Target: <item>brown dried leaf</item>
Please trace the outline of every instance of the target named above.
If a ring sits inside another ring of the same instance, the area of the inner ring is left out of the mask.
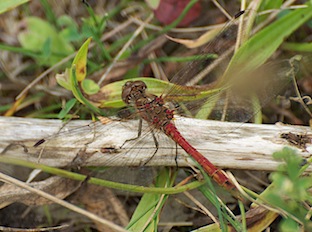
[[[246,220],[248,231],[252,231],[250,232],[257,231],[262,231],[266,229],[276,218],[279,214],[275,212],[269,210],[260,205],[250,209],[246,214]]]
[[[188,48],[196,48],[201,46],[207,43],[212,40],[219,34],[222,29],[223,28],[218,28],[208,31],[202,35],[198,38],[193,40],[185,39],[174,38],[167,35],[165,36],[169,39],[177,43],[179,43],[187,47]]]
[[[76,200],[85,205],[85,209],[101,217],[111,221],[121,226],[125,226],[129,223],[129,219],[125,209],[124,209],[123,205],[120,201],[110,189],[107,189],[100,186],[90,185],[85,185],[84,187],[79,189],[77,193],[77,198]],[[103,224],[99,224],[95,222],[99,231],[112,231],[108,228],[103,226]]]
[[[51,204],[51,201],[36,195],[26,190],[10,184],[5,184],[0,187],[0,208],[4,207],[15,202],[19,202],[23,203],[27,205],[38,205]],[[76,187],[79,182],[55,176],[56,177],[51,177],[43,181],[34,182],[29,184],[32,187],[50,194],[60,199],[63,199],[69,195],[76,190]]]

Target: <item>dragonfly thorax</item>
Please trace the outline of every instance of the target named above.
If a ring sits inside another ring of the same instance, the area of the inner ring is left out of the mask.
[[[165,106],[165,103],[163,98],[146,92],[147,87],[145,83],[141,81],[127,81],[123,87],[122,94],[122,99],[126,104],[134,106],[141,117],[151,125],[152,125],[156,128],[161,129],[165,126],[169,124],[174,117],[173,109],[171,110]]]

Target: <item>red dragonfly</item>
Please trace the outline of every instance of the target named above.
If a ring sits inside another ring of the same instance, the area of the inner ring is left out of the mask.
[[[216,183],[223,187],[230,192],[236,197],[240,198],[240,194],[238,190],[231,180],[227,176],[224,171],[216,167],[184,138],[173,123],[174,115],[174,110],[170,109],[166,104],[167,98],[170,98],[170,94],[179,92],[179,88],[175,89],[169,89],[167,94],[159,96],[149,93],[147,89],[147,85],[141,80],[137,80],[135,81],[129,81],[125,83],[122,89],[122,99],[126,104],[134,107],[137,114],[153,128],[161,131],[173,140],[177,144],[184,149],[186,153],[190,155]],[[262,77],[260,81],[264,83],[257,83],[257,78],[254,78],[252,83],[253,87],[249,86],[248,91],[241,91],[244,93],[239,97],[243,97],[244,94],[257,93],[262,92],[263,101],[259,102],[259,107],[277,94],[275,87],[278,85],[286,86],[290,79],[285,73],[278,74],[273,72],[275,76],[275,80],[266,83]],[[234,90],[238,87],[237,84],[232,86],[224,88],[219,92],[215,93],[212,98],[218,97],[219,98],[228,90]],[[217,112],[218,108],[225,109],[225,103],[223,102],[213,109]],[[251,103],[252,99],[241,99],[240,104]],[[244,112],[245,120],[250,118],[251,116]],[[286,62],[289,66],[289,61],[285,61],[277,65],[286,65]],[[257,75],[262,76],[262,72],[258,71]],[[240,110],[246,110],[242,104]],[[256,73],[248,73],[255,77]],[[227,105],[227,110],[231,111],[230,107]],[[276,64],[269,67],[273,68]],[[270,74],[266,77],[272,77]],[[238,113],[236,108],[236,110],[234,114]],[[247,88],[245,86],[241,88]]]
[[[187,141],[181,134],[173,122],[174,116],[174,110],[168,107],[168,100],[176,98],[183,94],[200,102],[205,104],[205,99],[196,99],[200,94],[200,90],[190,90],[186,93],[184,87],[180,87],[175,85],[167,90],[162,95],[158,96],[149,92],[146,83],[140,79],[135,81],[129,81],[124,84],[122,90],[122,99],[124,103],[135,108],[136,114],[142,119],[148,123],[151,128],[161,131],[170,138],[177,144],[184,149],[186,153],[190,155],[216,183],[223,187],[235,196],[239,198],[240,194],[233,183],[221,169],[215,166],[202,154]],[[290,79],[284,71],[290,71],[289,61],[284,61],[279,63],[274,63],[274,65],[265,65],[265,72],[269,72],[265,78],[263,78],[264,73],[259,70],[255,73],[248,73],[253,76],[253,82],[249,86],[243,85],[241,87],[239,83],[231,84],[231,86],[221,88],[221,90],[213,92],[210,96],[213,100],[219,97],[219,102],[214,107],[213,114],[218,114],[226,108],[228,112],[226,115],[231,118],[235,117],[234,121],[247,121],[256,113],[260,110],[261,106],[273,98],[282,87],[277,85],[286,86]],[[243,98],[251,94],[261,94],[261,100],[255,110],[250,110],[253,98]],[[275,73],[276,69],[281,67],[289,66],[288,68],[279,73]],[[238,99],[231,95],[226,94],[227,90],[234,92]],[[157,141],[155,141],[156,151],[146,163],[150,161],[157,151]],[[273,75],[276,80],[269,80]],[[224,94],[226,98],[230,96],[231,99],[222,98]],[[257,75],[262,79],[256,79]]]
[[[237,189],[222,170],[216,167],[190,144],[183,137],[171,120],[174,118],[174,111],[168,108],[165,104],[170,99],[172,95],[178,95],[181,89],[169,89],[165,94],[158,97],[155,95],[147,92],[147,85],[141,81],[132,81],[125,84],[122,91],[122,99],[126,104],[134,106],[138,115],[154,128],[160,130],[178,144],[191,156],[199,163],[207,174],[221,186],[232,192],[237,196],[239,195]],[[246,86],[244,82],[245,78],[236,79],[237,83],[232,83],[227,85],[212,95],[212,100],[215,100],[223,95],[227,96],[220,103],[216,103],[213,113],[217,114],[221,111],[215,108],[217,108],[231,112],[232,108],[228,106],[229,102],[234,102],[236,110],[232,113],[239,121],[245,121],[251,117],[249,109],[246,111],[243,105],[253,102],[249,94],[257,94],[257,92],[261,94],[265,89],[261,102],[259,102],[260,107],[264,104],[276,94],[274,88],[285,81],[285,71],[278,74],[273,72],[274,68],[270,71],[266,69],[266,73],[270,73],[272,75],[267,75],[258,71],[257,72],[249,73],[253,78],[253,82]],[[235,99],[225,99],[231,96],[226,94],[226,90],[230,90],[236,93],[241,92],[239,97],[241,98],[239,103],[235,102]],[[194,62],[191,66],[186,68],[181,72],[188,72],[193,69],[196,69],[198,62]],[[194,96],[188,96],[205,104],[205,101],[201,98],[197,98],[198,92],[194,91]],[[264,80],[263,76],[267,79],[271,78],[274,73],[275,82],[268,82]],[[244,115],[244,119],[241,120],[237,113],[243,109],[243,112],[238,113]],[[260,76],[260,79],[254,78],[256,75]],[[217,39],[223,36],[221,32]],[[248,91],[242,91],[242,89],[247,89]],[[285,70],[289,72],[289,67]],[[235,74],[235,76],[239,76],[241,74]],[[183,77],[187,76],[182,73]],[[37,145],[41,145],[39,141]],[[289,65],[288,61],[285,62],[290,66]],[[272,91],[269,87],[270,87],[274,90]],[[247,96],[250,98],[243,98]],[[209,47],[212,47],[210,43]],[[242,82],[238,81],[242,79]]]
[[[171,110],[166,106],[163,98],[146,92],[147,88],[146,84],[142,81],[129,81],[123,86],[122,95],[122,100],[128,105],[134,106],[137,112],[140,116],[143,119],[151,126],[162,131],[179,145],[200,164],[207,174],[213,178],[218,184],[224,187],[228,190],[232,191],[236,188],[235,186],[224,173],[223,171],[217,168],[207,159],[190,144],[187,141],[180,133],[172,121],[174,117],[173,110]]]

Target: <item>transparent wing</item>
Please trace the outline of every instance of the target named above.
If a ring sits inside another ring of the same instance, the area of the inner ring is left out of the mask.
[[[89,123],[78,120],[69,123],[52,135],[36,141],[27,142],[28,156],[32,157],[34,162],[40,161],[40,163],[60,167],[73,167],[77,168],[88,167],[98,168],[117,167],[140,167],[137,171],[141,173],[140,175],[142,179],[156,172],[148,168],[148,166],[154,166],[156,162],[157,165],[174,166],[175,162],[176,147],[174,142],[172,141],[160,131],[152,130],[145,122],[143,125],[141,136],[137,139],[138,129],[138,120],[122,121],[109,120],[106,124],[99,122],[95,122]],[[127,174],[119,174],[111,170],[109,176],[113,176],[121,182],[130,182],[134,184],[135,180],[126,181],[129,179]],[[158,149],[154,141],[154,136],[158,144]]]
[[[178,113],[193,117],[207,119],[207,118],[225,121],[247,122],[253,119],[256,115],[261,113],[261,108],[267,105],[271,102],[276,99],[277,96],[282,95],[293,88],[292,81],[297,71],[298,65],[293,59],[269,63],[254,71],[246,74],[243,76],[236,76],[234,72],[231,80],[222,86],[215,86],[209,89],[200,89],[194,90],[193,96],[184,96],[187,101],[181,101],[174,106],[179,105],[177,109]],[[178,94],[182,90],[178,88],[174,90],[170,90],[170,93]],[[202,97],[204,91],[210,91],[211,93]],[[187,100],[192,98],[194,98],[192,102]],[[169,94],[166,98],[172,98]],[[212,91],[214,87],[215,91]]]

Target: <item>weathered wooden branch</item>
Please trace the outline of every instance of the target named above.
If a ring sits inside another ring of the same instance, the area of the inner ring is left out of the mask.
[[[56,167],[71,166],[140,166],[150,159],[156,149],[151,135],[145,126],[140,139],[124,142],[137,136],[138,121],[111,121],[104,124],[78,120],[70,122],[62,128],[63,124],[60,120],[49,120],[11,117],[0,117],[0,151],[4,157],[13,157]],[[262,125],[222,122],[191,119],[178,117],[175,121],[178,128],[186,139],[215,165],[222,168],[254,170],[275,170],[279,163],[272,158],[272,153],[280,150],[285,146],[292,146],[284,139],[280,138],[281,133],[286,133],[290,132],[304,134],[312,132],[309,127],[292,126],[279,124],[273,125]],[[151,166],[175,166],[175,156],[177,150],[179,166],[189,166],[190,160],[187,154],[181,149],[176,150],[176,145],[160,132],[158,136],[159,148],[156,154],[146,165]],[[303,157],[309,156],[309,152],[299,148],[293,147]],[[44,137],[45,142],[37,147],[32,146]]]

